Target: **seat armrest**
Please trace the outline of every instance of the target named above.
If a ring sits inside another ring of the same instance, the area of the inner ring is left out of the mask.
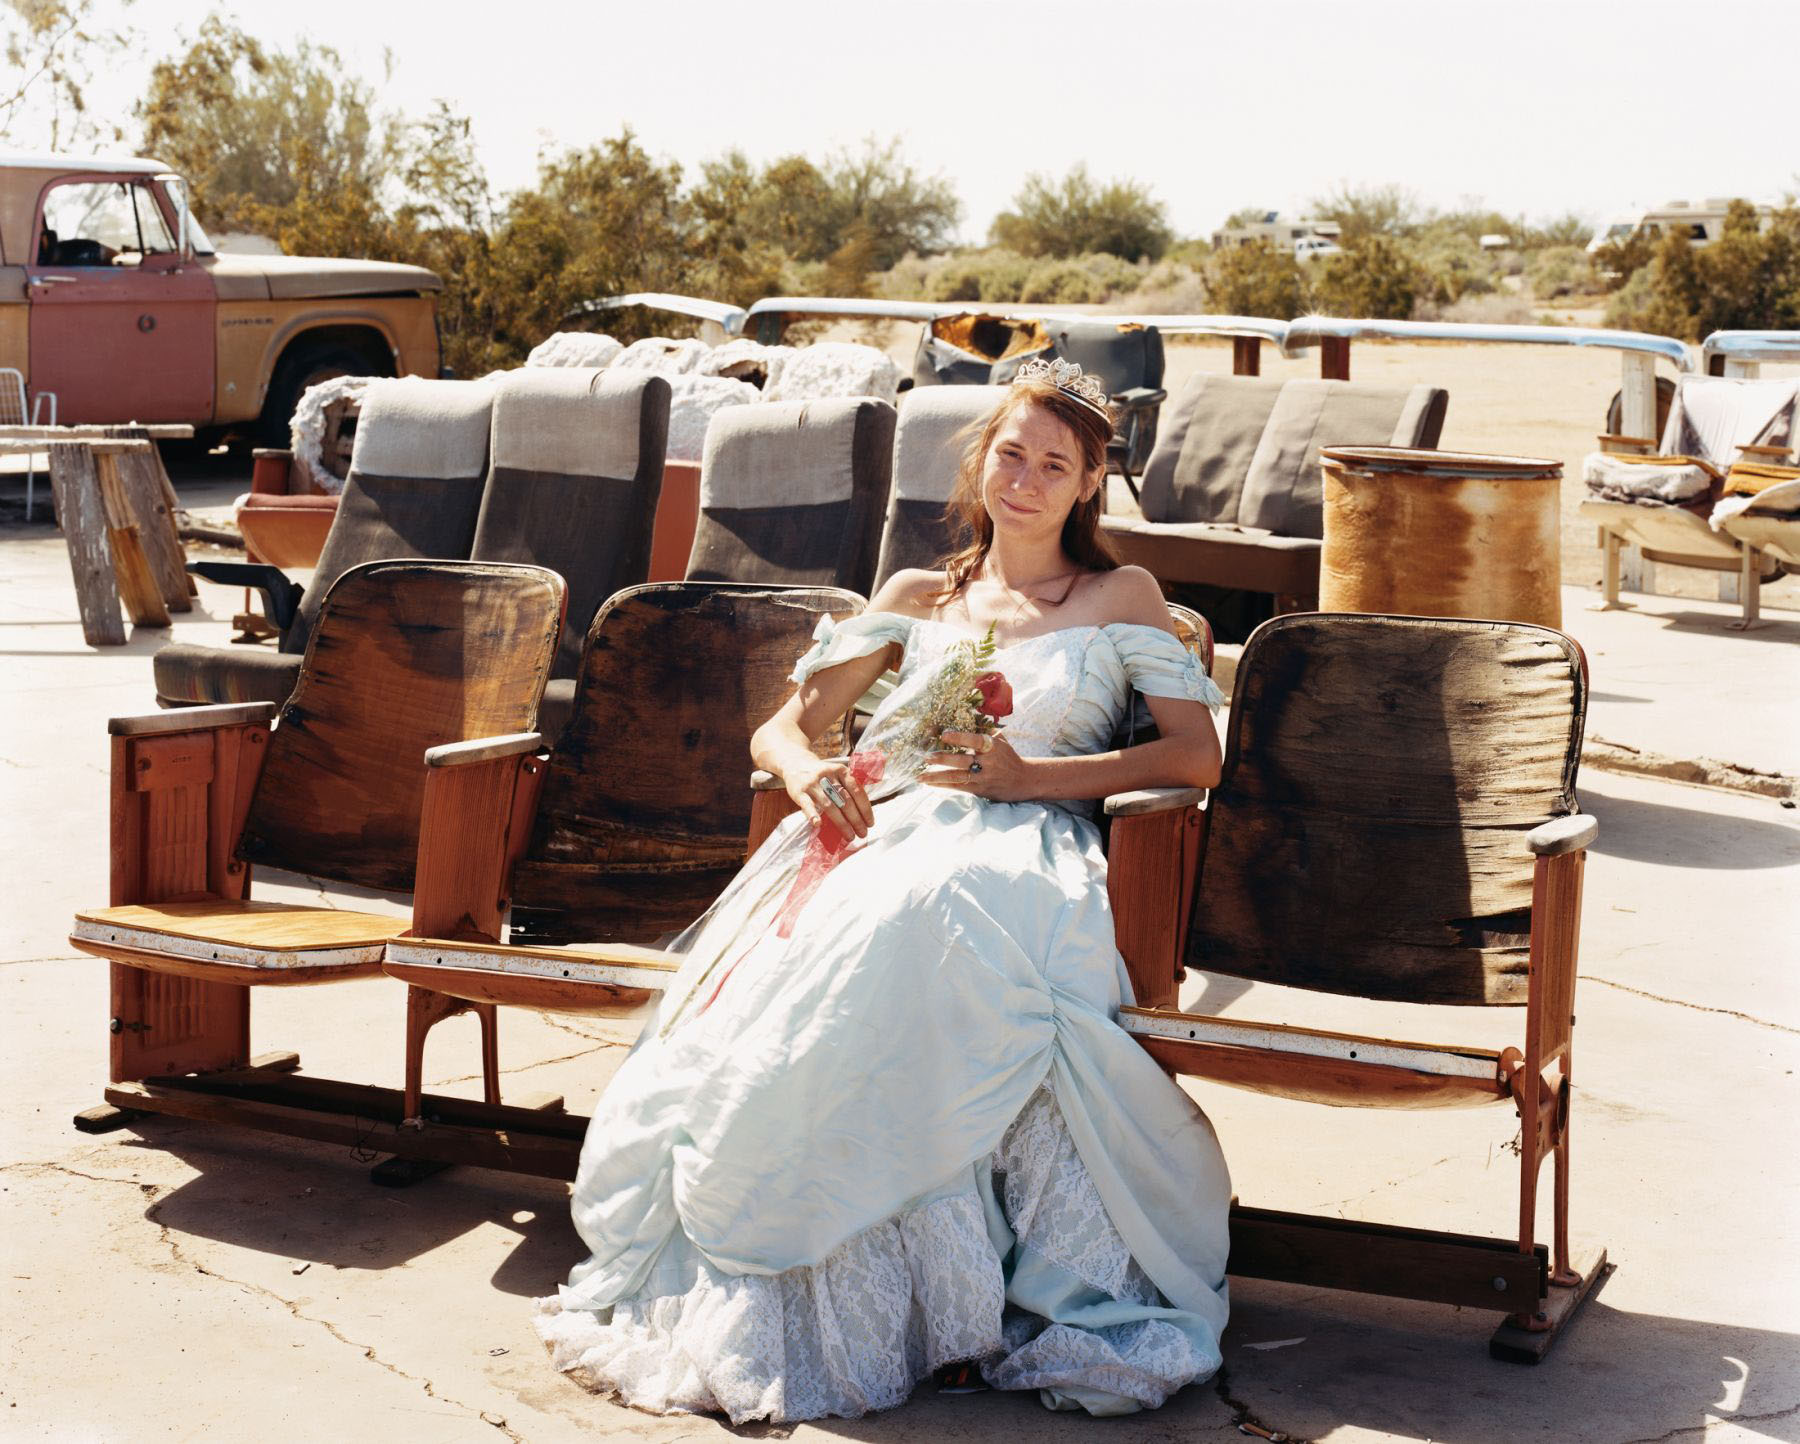
[[[1539,857],[1553,857],[1582,851],[1592,845],[1598,834],[1598,820],[1591,815],[1575,814],[1544,822],[1527,833],[1526,842],[1531,853]]]
[[[1656,452],[1657,442],[1652,438],[1641,438],[1609,433],[1599,435],[1597,439],[1602,454],[1648,455]]]
[[[436,746],[425,750],[424,760],[427,767],[438,768],[454,767],[501,759],[540,750],[544,744],[543,734],[536,732],[523,732],[468,740]]]
[[[269,701],[210,705],[163,710],[156,713],[112,718],[108,723],[108,734],[117,737],[142,737],[237,726],[266,724],[272,721],[279,709]]]
[[[1153,787],[1112,794],[1105,799],[1103,806],[1104,814],[1110,817],[1133,817],[1168,811],[1186,807],[1197,806],[1208,797],[1208,789],[1199,787]]]
[[[758,768],[753,770],[750,779],[750,786],[753,792],[785,791],[785,780],[767,770]],[[846,755],[823,759],[832,763],[846,763],[850,760]]]
[[[1115,404],[1128,409],[1138,409],[1162,404],[1167,398],[1167,390],[1159,388],[1136,387],[1111,394],[1110,400]]]
[[[286,576],[280,569],[264,563],[196,561],[188,563],[186,569],[189,573],[221,585],[240,585],[264,592],[269,620],[285,634],[295,617],[303,589]]]

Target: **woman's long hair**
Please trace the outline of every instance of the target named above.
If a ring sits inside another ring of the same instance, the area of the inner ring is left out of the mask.
[[[982,496],[982,477],[985,459],[1003,422],[1013,413],[1027,406],[1039,406],[1069,427],[1079,446],[1084,474],[1100,468],[1102,480],[1092,496],[1076,503],[1066,518],[1061,537],[1062,548],[1082,571],[1105,571],[1117,568],[1122,562],[1099,528],[1104,507],[1106,447],[1113,434],[1112,423],[1086,404],[1076,400],[1045,378],[1013,383],[990,416],[975,429],[966,447],[946,515],[954,534],[969,534],[970,542],[944,560],[945,586],[938,599],[947,601],[957,597],[981,569],[992,547],[994,530]]]

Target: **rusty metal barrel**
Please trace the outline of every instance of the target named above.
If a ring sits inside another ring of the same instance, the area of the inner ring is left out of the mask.
[[[1323,542],[1319,610],[1496,619],[1560,627],[1560,461],[1391,447],[1338,446],[1322,449]]]

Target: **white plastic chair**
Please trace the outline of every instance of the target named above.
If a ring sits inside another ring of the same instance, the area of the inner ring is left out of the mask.
[[[56,398],[54,393],[38,392],[28,409],[24,375],[17,368],[0,368],[0,425],[56,425]],[[29,522],[34,506],[35,476],[35,453],[27,453],[27,493],[25,517]],[[42,418],[47,411],[48,421]]]

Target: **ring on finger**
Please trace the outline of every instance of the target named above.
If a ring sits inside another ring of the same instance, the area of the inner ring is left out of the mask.
[[[971,773],[980,773],[983,769],[982,765],[978,760],[971,763],[967,770]]]
[[[838,783],[829,779],[821,781],[820,790],[830,803],[841,810],[847,806],[849,801],[849,795]]]

